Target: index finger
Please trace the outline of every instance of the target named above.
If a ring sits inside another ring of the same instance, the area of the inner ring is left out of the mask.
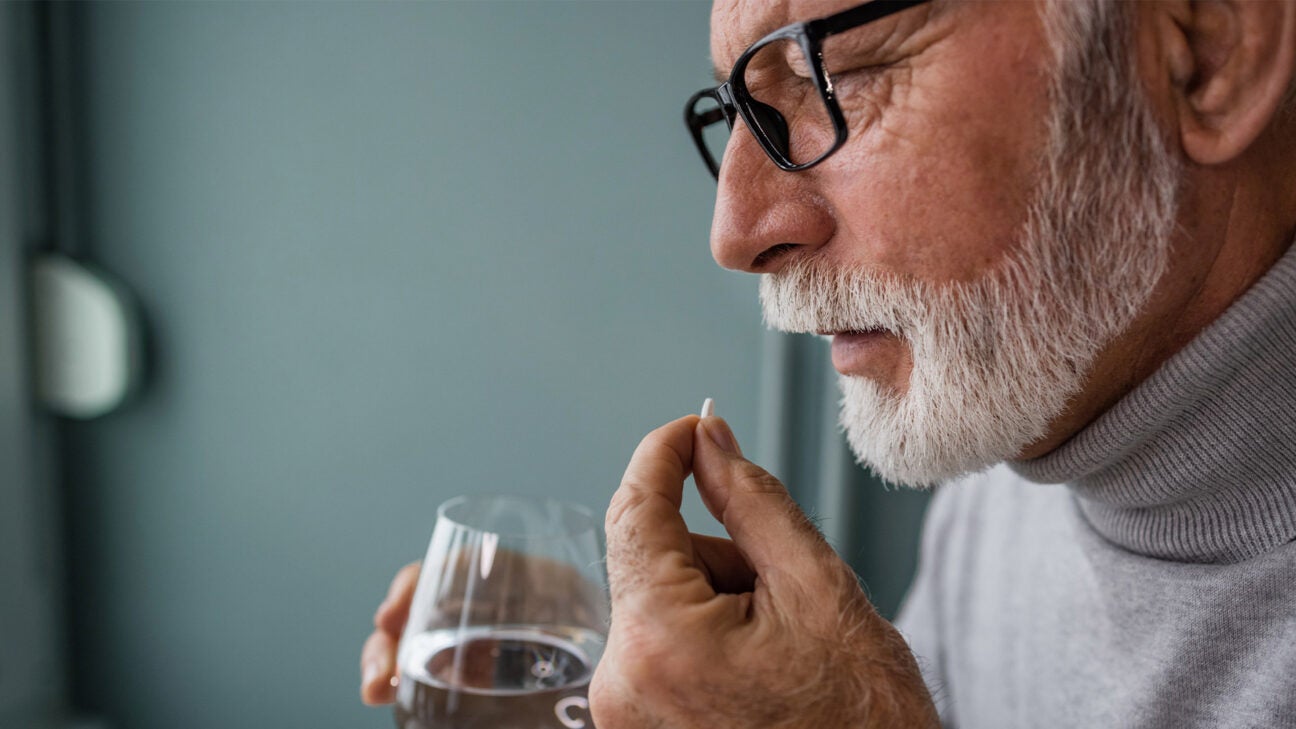
[[[670,601],[677,603],[690,597],[700,600],[714,595],[702,572],[696,567],[690,534],[680,511],[684,480],[692,470],[693,433],[699,418],[690,414],[648,433],[636,449],[608,509],[606,523],[608,579],[614,611],[632,597],[655,599],[664,591],[671,593]]]

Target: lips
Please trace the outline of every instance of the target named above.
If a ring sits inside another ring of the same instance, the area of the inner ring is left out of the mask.
[[[832,337],[832,360],[834,368],[842,374],[864,375],[876,368],[878,358],[895,336],[887,330],[879,328],[866,330],[834,332],[823,332]]]

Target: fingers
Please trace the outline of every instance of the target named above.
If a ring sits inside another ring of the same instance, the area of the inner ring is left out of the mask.
[[[387,596],[377,609],[374,618],[375,630],[365,642],[361,657],[361,697],[364,703],[372,705],[390,703],[394,700],[395,689],[393,683],[397,647],[407,619],[421,566],[421,562],[413,562],[400,569],[390,585]]]
[[[727,424],[718,416],[702,419],[696,431],[693,452],[694,477],[704,502],[733,538],[734,543],[757,574],[775,590],[779,581],[789,581],[802,585],[825,586],[843,577],[843,563],[778,480],[743,457]]]
[[[627,607],[629,598],[643,598],[647,603],[703,600],[715,594],[695,564],[692,538],[679,511],[683,492],[683,482],[692,469],[694,430],[698,421],[697,416],[687,416],[659,428],[646,436],[635,451],[608,509],[606,523],[608,575],[614,610]]]
[[[392,703],[395,698],[395,689],[392,680],[395,675],[395,657],[398,638],[381,630],[375,630],[366,641],[362,650],[361,665],[362,676],[361,689],[361,697],[364,704],[374,705]]]
[[[403,630],[408,617],[410,607],[421,568],[421,562],[415,561],[400,569],[391,583],[387,596],[379,606],[374,617],[375,627],[398,638]]]

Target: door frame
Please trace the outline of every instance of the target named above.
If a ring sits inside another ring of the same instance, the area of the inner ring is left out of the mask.
[[[27,2],[0,3],[0,136],[0,586],[0,721],[0,726],[65,727],[68,706],[65,615],[63,599],[65,574],[61,535],[61,505],[54,453],[58,424],[33,401],[26,271],[29,252],[45,239],[43,152],[38,86],[39,39],[35,5]]]

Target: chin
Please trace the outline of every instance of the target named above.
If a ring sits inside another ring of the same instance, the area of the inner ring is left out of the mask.
[[[1022,452],[1029,443],[1039,440],[1050,418],[1046,409],[1037,406],[1012,412],[1016,403],[990,402],[988,398],[947,391],[937,398],[916,382],[905,395],[897,395],[867,378],[844,376],[838,380],[842,393],[840,422],[856,460],[888,482],[916,489],[926,489],[989,468]]]

